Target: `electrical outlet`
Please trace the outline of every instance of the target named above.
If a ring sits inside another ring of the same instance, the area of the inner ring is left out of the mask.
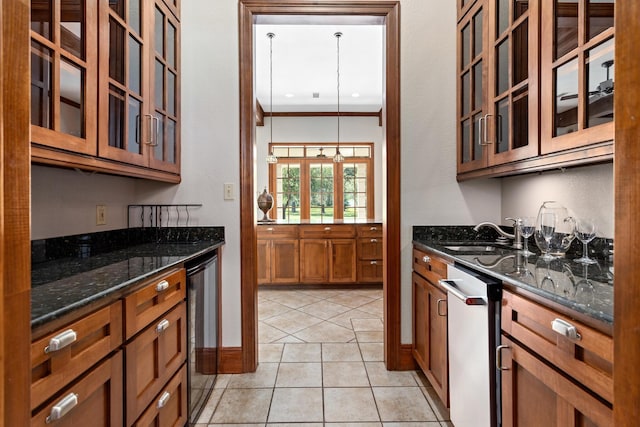
[[[107,224],[106,217],[106,206],[104,205],[97,205],[96,208],[96,225],[105,225]]]
[[[224,183],[224,200],[234,200],[235,197],[234,192],[234,187],[233,183]]]

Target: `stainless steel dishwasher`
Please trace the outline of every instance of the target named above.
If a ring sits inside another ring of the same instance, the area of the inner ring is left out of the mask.
[[[448,265],[448,277],[439,282],[447,290],[448,318],[449,389],[450,395],[450,418],[455,427],[496,427],[501,425],[500,408],[500,381],[495,362],[495,349],[500,335],[500,304],[502,288],[499,280],[481,274],[475,271],[456,264],[455,266]]]
[[[217,250],[189,262],[186,266],[188,287],[187,294],[188,362],[188,386],[189,424],[194,425],[207,402],[215,383],[217,377],[219,324],[218,316],[219,310],[219,295],[218,276],[219,272]]]

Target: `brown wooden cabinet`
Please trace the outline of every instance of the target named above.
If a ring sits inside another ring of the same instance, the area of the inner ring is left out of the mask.
[[[505,290],[503,294],[502,315],[502,346],[498,351],[498,362],[501,366],[503,426],[547,425],[552,426],[613,426],[612,410],[613,390],[613,343],[612,338],[592,328],[533,301]],[[554,323],[575,328],[575,338],[556,332],[551,325]]]
[[[383,238],[382,227],[377,223],[372,225],[357,225],[357,280],[361,283],[383,283]]]
[[[123,417],[123,395],[122,391],[123,371],[122,351],[119,351],[101,363],[81,379],[62,390],[48,403],[32,416],[31,426],[93,426],[118,427],[122,425]]]
[[[448,378],[447,321],[447,293],[438,285],[438,280],[446,278],[446,262],[432,253],[413,248],[413,252],[412,298],[413,328],[413,354],[414,358],[434,388],[444,405],[449,406]]]
[[[355,229],[353,225],[339,224],[333,225],[305,225],[300,228],[300,268],[301,282],[306,283],[356,283],[356,252]]]
[[[596,3],[583,0],[568,2],[553,0],[546,1],[492,0],[458,1],[458,44],[457,75],[458,81],[457,164],[458,180],[487,176],[500,176],[612,160],[613,118],[614,33],[613,22],[614,0]]]
[[[300,249],[298,237],[298,226],[286,225],[277,226],[264,226],[258,227],[257,237],[258,253],[258,284],[275,284],[300,283],[299,267]]]
[[[129,2],[101,0],[97,2],[62,2],[32,1],[32,162],[175,182],[180,181],[179,100],[179,38],[180,26],[176,3],[148,0],[133,0]]]
[[[182,367],[166,385],[156,397],[153,404],[151,404],[135,423],[134,427],[176,426],[185,426],[188,420],[186,391],[187,387],[187,368],[184,364]]]

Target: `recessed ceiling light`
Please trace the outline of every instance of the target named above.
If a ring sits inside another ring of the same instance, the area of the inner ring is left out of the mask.
[[[313,98],[319,98],[320,96],[319,92],[313,92],[312,95]]]
[[[357,93],[353,93],[351,96],[355,98],[361,97],[360,96],[360,94],[356,92]]]
[[[286,95],[285,93],[285,97],[290,98],[294,97],[295,95],[291,93],[287,93]]]

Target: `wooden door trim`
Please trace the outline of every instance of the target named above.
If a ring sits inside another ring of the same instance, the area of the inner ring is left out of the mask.
[[[30,263],[30,108],[30,67],[29,62],[30,42],[30,2],[26,0],[3,0],[0,5],[0,227],[0,340],[0,425],[30,425],[30,340],[31,336],[30,315],[31,268]]]
[[[400,324],[401,254],[400,231],[400,132],[400,25],[399,1],[374,1],[300,0],[239,0],[239,57],[240,79],[240,182],[241,284],[243,371],[249,372],[257,369],[257,262],[254,175],[253,171],[256,120],[255,95],[253,88],[253,24],[256,16],[263,15],[364,15],[383,17],[386,37],[385,94],[386,105],[383,109],[384,139],[386,146],[386,155],[383,174],[383,195],[386,199],[383,212],[383,231],[385,260],[384,267],[384,296],[385,300],[384,321],[385,362],[388,369],[395,370],[403,368]]]
[[[615,6],[615,26],[624,31],[617,31],[615,44],[616,85],[625,89],[615,93],[615,158],[614,162],[615,202],[615,255],[614,332],[614,426],[632,426],[640,416],[640,389],[637,385],[640,381],[640,336],[637,331],[640,324],[640,313],[637,308],[640,303],[639,283],[640,279],[640,270],[638,266],[638,245],[635,238],[640,227],[637,215],[640,204],[640,170],[637,166],[640,161],[640,148],[637,143],[637,136],[640,132],[640,122],[637,117],[637,113],[640,109],[638,78],[640,74],[640,58],[637,54],[637,46],[640,39],[640,25],[637,18],[640,14],[640,3],[631,1],[618,1]]]

